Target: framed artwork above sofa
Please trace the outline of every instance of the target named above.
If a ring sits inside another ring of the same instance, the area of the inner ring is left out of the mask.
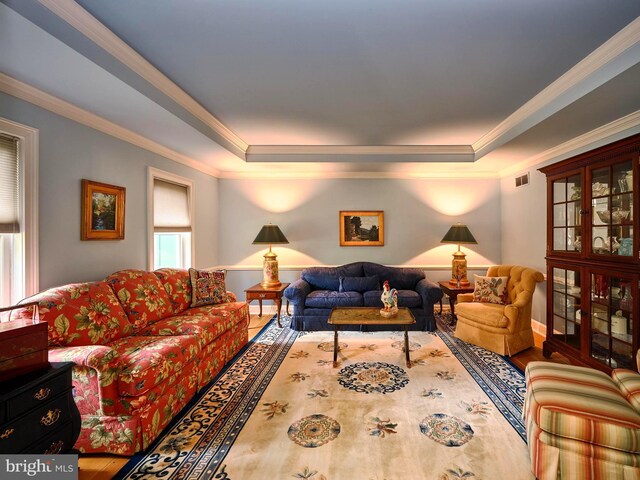
[[[340,246],[384,246],[384,211],[339,211],[340,238]]]

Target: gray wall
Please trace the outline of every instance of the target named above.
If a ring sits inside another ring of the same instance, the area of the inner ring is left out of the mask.
[[[0,93],[0,116],[31,127],[39,129],[39,250],[40,290],[67,283],[102,279],[110,273],[123,268],[147,268],[147,233],[146,190],[147,166],[152,166],[194,180],[196,211],[196,267],[207,267],[217,264],[217,211],[218,180],[210,176],[94,130],[10,96]],[[126,187],[125,239],[120,241],[80,241],[81,183],[82,178]]]
[[[538,166],[529,168],[530,176],[530,184],[516,189],[514,177],[526,172],[521,172],[505,177],[501,181],[502,209],[501,213],[502,223],[502,259],[504,264],[516,264],[535,268],[546,275],[546,264],[545,260],[546,248],[546,177],[537,171]],[[546,281],[538,284],[533,300],[532,309],[532,318],[541,323],[546,323]]]
[[[495,179],[364,180],[360,179],[290,180],[254,180],[220,179],[220,220],[219,256],[222,262],[231,268],[228,274],[228,287],[237,293],[261,280],[262,257],[267,249],[251,243],[264,223],[278,224],[291,244],[273,246],[278,258],[283,282],[298,279],[300,269],[310,265],[334,265],[363,260],[392,265],[423,266],[432,280],[448,279],[454,246],[439,244],[442,238],[452,224],[459,221],[467,224],[479,244],[463,246],[469,265],[481,265],[480,271],[485,271],[484,265],[499,263],[501,259],[500,181]],[[381,247],[339,247],[339,210],[383,210],[385,217],[385,245]]]

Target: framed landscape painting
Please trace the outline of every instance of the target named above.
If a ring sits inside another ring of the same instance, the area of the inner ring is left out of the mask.
[[[82,207],[81,230],[81,240],[115,240],[124,239],[125,211],[125,188],[82,179]]]
[[[384,211],[339,211],[340,235],[340,246],[384,246]]]

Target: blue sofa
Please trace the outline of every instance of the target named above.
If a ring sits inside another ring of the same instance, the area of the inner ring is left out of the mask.
[[[369,262],[357,262],[336,267],[313,267],[302,270],[301,278],[285,289],[284,295],[293,306],[293,318],[291,329],[307,331],[333,329],[327,322],[332,307],[342,306],[366,306],[382,308],[381,295],[382,284],[386,279],[398,292],[398,307],[409,307],[416,320],[416,324],[412,326],[412,330],[435,331],[434,305],[442,298],[443,293],[439,286],[426,278],[424,271],[414,268],[403,268],[391,267]],[[372,326],[356,327],[354,328],[370,331],[380,329]]]

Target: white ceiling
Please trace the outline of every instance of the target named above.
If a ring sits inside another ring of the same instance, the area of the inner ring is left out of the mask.
[[[462,169],[483,173],[496,173],[640,109],[640,1],[550,0],[530,2],[506,0],[471,2],[464,0],[326,0],[322,2],[279,0],[206,1],[202,0],[1,0],[11,8],[0,8],[0,43],[14,45],[13,54],[0,48],[0,70],[11,77],[92,112],[224,173],[343,172],[440,172]],[[182,96],[176,97],[154,79],[165,79]],[[137,53],[147,61],[126,62]],[[102,40],[116,48],[108,53]]]

